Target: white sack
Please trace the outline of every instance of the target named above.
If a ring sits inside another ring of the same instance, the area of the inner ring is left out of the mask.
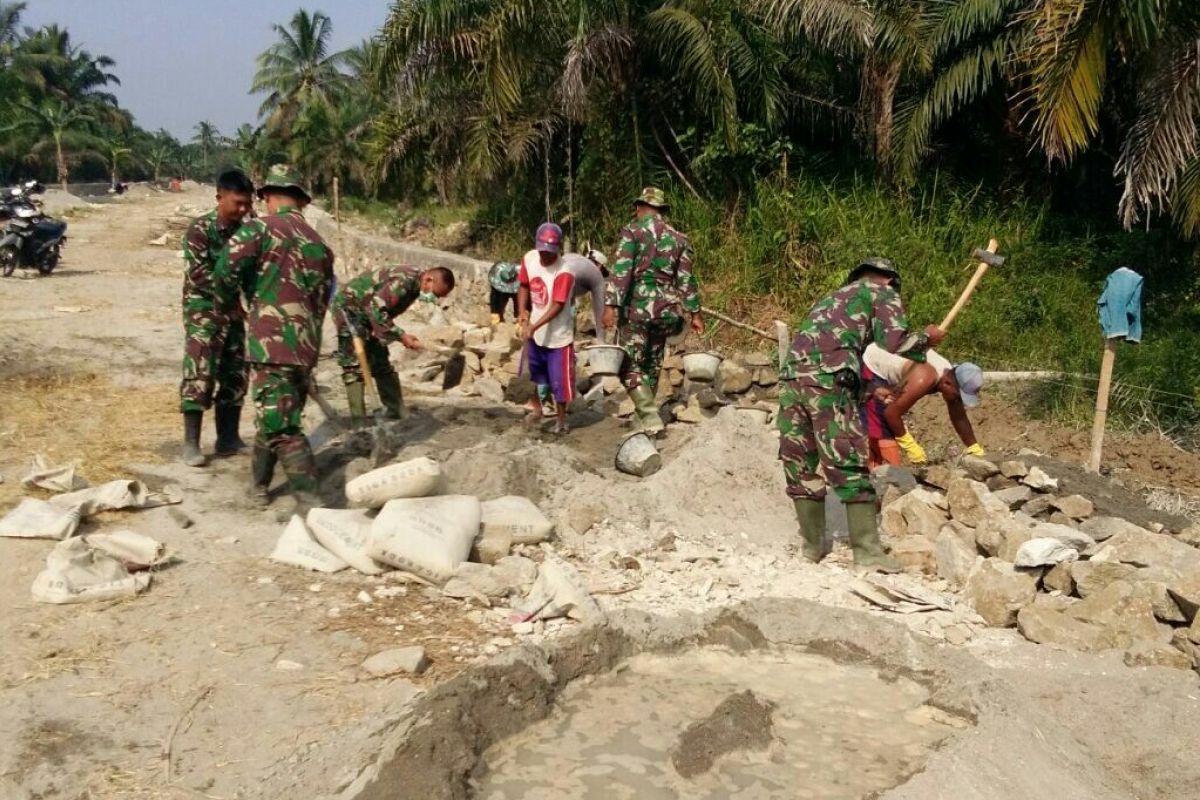
[[[604,612],[590,593],[583,578],[575,568],[551,550],[543,546],[545,556],[540,568],[538,576],[522,608],[517,613],[521,620],[544,619],[566,616],[581,621],[590,621],[603,618]]]
[[[119,560],[125,568],[132,572],[159,566],[168,562],[170,558],[164,545],[153,538],[125,529],[110,532],[90,534],[82,537],[91,547],[98,549]]]
[[[99,486],[59,495],[51,499],[52,504],[66,508],[76,508],[82,518],[86,518],[98,512],[128,508],[149,508],[180,503],[181,499],[166,493],[150,491],[142,482],[134,480],[114,480]]]
[[[71,538],[57,544],[47,558],[47,568],[36,577],[32,587],[32,598],[38,602],[62,604],[116,599],[135,596],[149,586],[152,577],[148,574],[131,575],[117,559],[91,546],[82,538]]]
[[[45,455],[39,453],[34,456],[30,471],[23,479],[22,484],[29,488],[37,487],[55,492],[71,492],[88,487],[88,482],[76,474],[80,461],[74,461],[66,465],[50,466]]]
[[[536,544],[547,540],[553,531],[553,523],[531,500],[520,496],[506,496],[481,503],[481,535],[486,536],[499,534],[503,531],[509,533],[513,544]]]
[[[440,489],[442,478],[441,466],[435,461],[425,456],[375,469],[349,481],[345,487],[347,499],[352,505],[377,509],[392,499],[423,497],[434,494]]]
[[[364,510],[342,510],[322,508],[313,508],[307,513],[306,522],[309,530],[318,543],[355,569],[367,575],[381,574],[386,569],[366,555],[372,521]]]
[[[294,514],[285,528],[269,558],[276,562],[311,570],[329,573],[336,572],[349,566],[345,562],[313,540],[302,518]]]
[[[73,508],[65,508],[36,498],[23,498],[19,505],[0,521],[0,536],[7,537],[64,539],[74,534],[80,522],[80,510]]]
[[[480,523],[480,504],[476,497],[461,495],[443,497],[398,499],[388,502],[372,523],[368,554],[376,560],[415,574],[438,585],[444,584],[453,574],[458,565],[467,560]]]

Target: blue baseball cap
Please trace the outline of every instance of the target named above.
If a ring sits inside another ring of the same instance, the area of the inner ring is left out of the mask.
[[[542,252],[556,254],[561,253],[563,233],[560,226],[551,222],[544,222],[538,228],[535,237],[535,250]]]
[[[971,408],[978,406],[980,402],[980,393],[983,386],[983,371],[977,364],[965,362],[954,367],[954,373],[964,406]]]

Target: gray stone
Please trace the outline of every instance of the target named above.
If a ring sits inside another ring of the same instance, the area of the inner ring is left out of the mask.
[[[1023,483],[1038,492],[1050,492],[1058,489],[1059,483],[1057,479],[1053,478],[1046,473],[1039,467],[1035,466],[1030,468],[1027,474],[1021,479]]]
[[[888,486],[895,486],[903,494],[917,488],[917,480],[910,469],[900,466],[886,464],[877,468],[871,472],[870,478],[878,493],[882,495]]]
[[[1016,567],[1036,567],[1051,566],[1076,560],[1080,557],[1078,551],[1057,539],[1049,538],[1032,538],[1021,545],[1018,549],[1013,562]]]
[[[1193,660],[1190,654],[1186,654],[1181,650],[1171,645],[1157,642],[1136,642],[1124,653],[1124,663],[1130,667],[1164,667],[1185,670],[1191,669],[1193,665]]]
[[[1014,460],[1009,460],[1000,463],[999,468],[1001,474],[1006,477],[1016,479],[1024,478],[1028,474],[1029,470],[1028,466],[1023,462]]]
[[[1166,583],[1167,589],[1181,611],[1185,620],[1194,621],[1200,618],[1200,568],[1193,566],[1179,570],[1181,576]]]
[[[418,646],[412,646],[385,650],[370,657],[363,662],[362,666],[365,671],[375,677],[385,677],[397,674],[408,674],[419,675],[427,669],[430,663],[423,648]]]
[[[951,515],[955,519],[971,527],[977,527],[987,517],[999,514],[1008,515],[1008,506],[993,496],[983,483],[963,478],[954,478],[951,482],[946,496]]]
[[[1076,592],[1080,597],[1085,598],[1101,590],[1113,582],[1120,580],[1131,580],[1137,571],[1137,567],[1117,562],[1102,562],[1092,560],[1082,561],[1072,565],[1070,569]]]
[[[779,383],[779,373],[772,367],[762,367],[755,370],[753,377],[754,384],[763,387],[768,387],[773,386]]]
[[[481,397],[488,402],[497,405],[503,404],[505,395],[504,388],[498,380],[492,377],[483,377],[475,380],[474,387]]]
[[[1072,519],[1081,520],[1091,517],[1094,512],[1094,506],[1092,502],[1081,495],[1076,494],[1057,498],[1051,503],[1053,507]]]
[[[978,481],[985,481],[989,478],[1000,474],[1000,468],[994,463],[978,456],[966,455],[961,459],[960,464],[962,467],[971,478]]]
[[[1010,562],[1015,562],[1021,547],[1029,541],[1037,537],[1033,527],[1014,521],[1014,524],[1004,526],[1002,530],[1003,536],[998,555],[1004,560]]]
[[[1124,531],[1109,538],[1091,558],[1096,561],[1116,561],[1137,566],[1156,566],[1183,571],[1200,567],[1200,551],[1168,535],[1145,532]]]
[[[698,397],[695,394],[688,399],[688,405],[675,411],[675,419],[681,422],[694,424],[703,422],[705,418]]]
[[[513,544],[511,529],[494,526],[481,526],[480,532],[477,536],[474,545],[474,550],[471,555],[472,559],[486,565],[491,565],[508,554]]]
[[[1011,488],[1020,484],[1016,480],[997,474],[986,479],[985,484],[989,490],[995,492],[1004,489]]]
[[[1103,626],[1112,634],[1117,647],[1126,648],[1136,641],[1169,643],[1172,629],[1157,622],[1153,612],[1152,590],[1146,585],[1117,580],[1073,606],[1064,613],[1083,621]]]
[[[1048,513],[1052,508],[1053,503],[1056,498],[1051,495],[1036,495],[1021,507],[1022,511],[1032,517],[1038,517]]]
[[[921,476],[922,482],[943,491],[948,489],[951,481],[954,476],[951,470],[947,466],[938,464],[930,466],[926,468]]]
[[[733,359],[726,359],[721,362],[718,372],[721,390],[726,393],[740,394],[749,390],[753,382],[753,375],[743,364]]]
[[[1094,516],[1080,523],[1080,529],[1098,542],[1105,541],[1120,533],[1127,532],[1137,534],[1150,533],[1144,529],[1123,519],[1109,516]]]
[[[1002,489],[993,493],[996,498],[1007,505],[1010,510],[1014,510],[1023,506],[1033,495],[1032,490],[1028,487],[1022,485],[1018,485],[1013,487]]]
[[[1193,547],[1200,548],[1200,525],[1193,525],[1183,529],[1177,535],[1177,539]]]
[[[978,614],[990,625],[997,627],[1010,627],[1016,624],[1018,611],[1032,602],[1037,592],[1037,581],[1033,574],[1017,570],[1012,564],[993,558],[988,558],[970,576],[966,583],[965,596]]]
[[[1000,556],[1007,542],[1013,542],[1012,549],[1013,557],[1020,544],[1032,537],[1031,526],[1011,515],[994,515],[975,528],[976,536],[976,543],[979,549],[989,556]]]
[[[1075,584],[1071,572],[1072,562],[1064,562],[1056,565],[1043,576],[1043,588],[1049,591],[1056,591],[1061,592],[1063,596],[1072,594],[1075,590]]]
[[[761,352],[755,351],[738,354],[739,360],[747,366],[761,368],[773,366],[773,361],[771,356]]]
[[[1056,539],[1075,549],[1081,554],[1086,554],[1095,544],[1091,537],[1075,528],[1051,522],[1039,522],[1034,525],[1034,537]]]
[[[916,490],[904,496],[896,505],[900,506],[905,523],[907,535],[918,535],[926,537],[932,542],[948,519],[945,513],[934,504],[926,500],[926,496],[931,493]]]
[[[920,572],[929,575],[937,574],[937,563],[934,544],[926,535],[910,535],[897,541],[892,544],[890,554],[903,565],[906,571]]]
[[[1041,644],[1051,644],[1085,652],[1095,652],[1113,647],[1112,638],[1103,627],[1085,622],[1068,616],[1069,605],[1063,604],[1059,609],[1039,602],[1020,610],[1017,616],[1017,627],[1021,634],[1031,641]]]
[[[1050,522],[1061,526],[1074,527],[1076,524],[1075,520],[1060,511],[1053,511],[1046,519]]]
[[[969,545],[955,528],[949,524],[943,527],[934,543],[934,551],[937,574],[948,582],[951,586],[958,587],[965,583],[977,560],[977,552],[973,543]]]

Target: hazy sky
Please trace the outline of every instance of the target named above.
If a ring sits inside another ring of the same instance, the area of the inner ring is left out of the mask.
[[[247,94],[255,69],[254,58],[274,41],[272,23],[285,24],[298,8],[324,11],[332,18],[332,46],[335,50],[349,47],[374,34],[386,18],[390,0],[138,0],[28,0],[23,24],[37,26],[54,22],[67,27],[75,44],[81,44],[91,52],[114,57],[121,84],[114,92],[143,128],[153,130],[163,127],[186,142],[197,120],[209,119],[226,135],[245,122],[255,122],[262,97]]]

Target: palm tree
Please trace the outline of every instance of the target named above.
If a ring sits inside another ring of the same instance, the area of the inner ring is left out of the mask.
[[[0,63],[6,63],[20,37],[20,19],[27,6],[26,2],[0,2]]]
[[[195,135],[191,141],[198,146],[201,156],[201,162],[204,170],[208,172],[211,153],[219,146],[222,140],[221,134],[215,125],[209,121],[205,120],[194,125]]]
[[[126,136],[119,134],[112,134],[99,139],[97,144],[101,157],[110,168],[110,182],[114,187],[119,181],[119,167],[122,162],[132,160],[134,150]]]
[[[29,151],[32,156],[49,149],[53,151],[58,181],[64,191],[68,191],[69,161],[93,150],[96,141],[91,132],[91,126],[97,121],[86,106],[65,104],[58,100],[50,99],[36,105],[26,100],[18,100],[16,104],[22,113],[16,123],[7,127],[4,132],[14,132],[26,136],[33,143]]]
[[[150,137],[145,150],[145,159],[150,167],[155,184],[161,183],[162,169],[177,156],[180,148],[179,142],[165,130],[161,129]]]
[[[345,58],[344,52],[329,53],[329,47],[332,25],[330,18],[320,11],[309,12],[302,9],[296,12],[287,27],[279,25],[272,26],[279,40],[257,58],[258,68],[251,89],[252,93],[266,92],[267,96],[260,108],[260,116],[266,117],[268,129],[287,132],[301,110],[311,104],[329,105],[333,90],[344,79],[338,68]]]

